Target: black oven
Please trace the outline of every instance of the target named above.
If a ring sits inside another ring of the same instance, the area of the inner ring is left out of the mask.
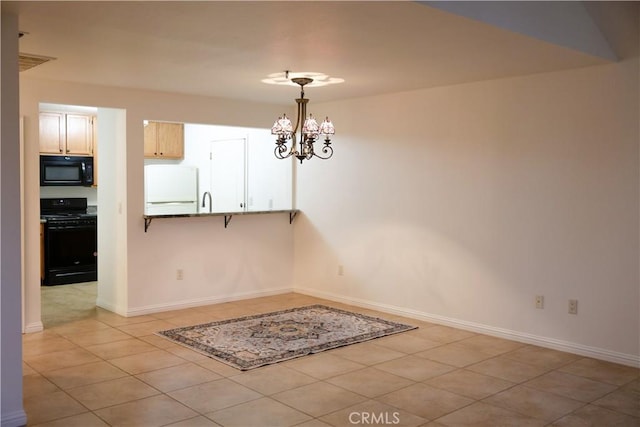
[[[97,281],[97,215],[87,213],[86,198],[66,198],[64,199],[41,199],[41,218],[45,220],[44,247],[44,285],[57,285],[93,281]]]
[[[40,186],[89,186],[93,185],[93,158],[81,156],[58,156],[40,155]]]

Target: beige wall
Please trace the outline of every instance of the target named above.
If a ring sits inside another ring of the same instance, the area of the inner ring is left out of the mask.
[[[632,364],[639,364],[639,206],[638,59],[617,64],[338,102],[315,107],[319,113],[330,115],[336,125],[335,156],[329,161],[312,160],[298,169],[298,206],[305,213],[295,226],[295,287],[301,291],[394,311],[471,329]],[[567,314],[568,299],[579,299],[579,315]],[[545,296],[545,309],[534,308],[535,295]],[[338,265],[344,265],[344,276],[338,276]]]

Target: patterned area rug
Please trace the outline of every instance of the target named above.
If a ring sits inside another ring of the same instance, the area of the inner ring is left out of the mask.
[[[303,307],[244,317],[161,331],[157,334],[242,370],[247,370],[322,351],[365,341],[413,329],[417,327],[320,305]]]

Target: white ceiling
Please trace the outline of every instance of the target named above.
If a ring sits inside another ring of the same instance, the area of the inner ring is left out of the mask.
[[[187,2],[3,2],[3,6],[19,14],[20,30],[29,33],[20,39],[19,52],[50,56],[58,59],[23,72],[22,76],[184,93],[284,104],[291,103],[298,93],[294,87],[270,85],[260,82],[270,74],[286,70],[319,72],[344,79],[345,83],[306,90],[313,101],[326,101],[454,84],[601,64],[611,60],[573,47],[569,48],[530,36],[445,11],[433,4],[403,1],[347,2],[219,2],[209,1]]]

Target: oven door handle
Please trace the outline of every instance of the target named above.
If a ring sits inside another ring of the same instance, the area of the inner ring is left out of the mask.
[[[96,228],[96,224],[90,225],[85,224],[83,225],[49,225],[46,229],[49,231],[73,230],[82,230],[86,229],[90,230]]]

